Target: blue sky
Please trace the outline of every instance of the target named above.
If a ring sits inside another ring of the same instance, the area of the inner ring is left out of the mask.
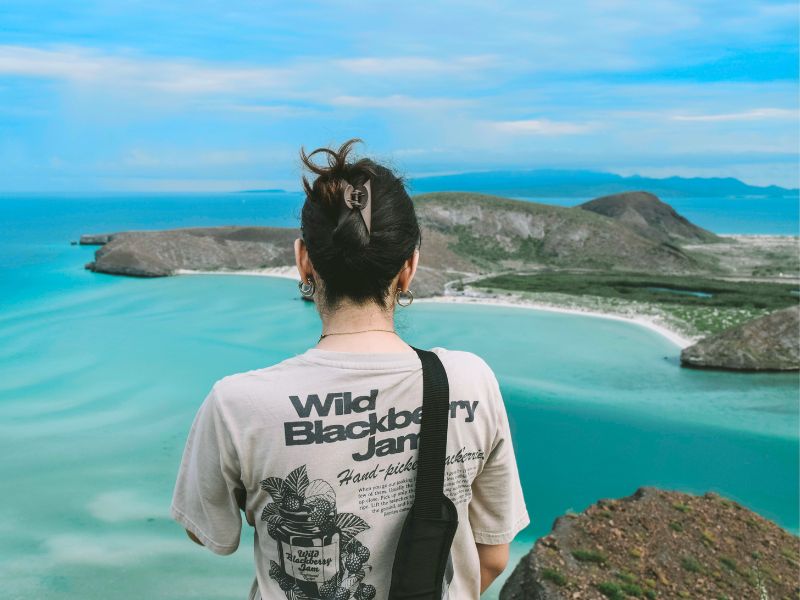
[[[5,0],[0,6],[0,191],[160,190],[229,190],[263,187],[299,188],[299,148],[338,143],[351,136],[365,139],[361,152],[386,161],[407,176],[503,168],[581,168],[657,176],[733,176],[754,184],[798,185],[798,6],[797,2],[617,0],[589,2],[305,2],[84,0],[80,2]]]

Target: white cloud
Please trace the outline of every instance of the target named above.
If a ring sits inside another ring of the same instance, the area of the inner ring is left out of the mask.
[[[552,135],[569,135],[582,134],[590,131],[595,128],[591,124],[560,121],[553,121],[546,119],[530,119],[526,120],[499,121],[490,123],[490,126],[497,131],[504,133],[527,135],[541,135],[545,136]]]
[[[78,84],[116,89],[142,88],[146,90],[177,94],[238,94],[251,92],[287,100],[305,99],[328,105],[328,96],[361,80],[364,75],[372,76],[371,87],[386,84],[396,88],[398,75],[405,85],[419,78],[466,75],[475,76],[493,64],[494,59],[489,56],[439,58],[403,57],[333,59],[322,57],[295,60],[280,66],[258,66],[175,58],[147,57],[105,53],[82,46],[63,46],[44,48],[0,44],[0,75],[52,79]],[[240,111],[281,113],[282,107],[254,106],[243,103],[233,105]],[[393,96],[386,99],[363,100],[361,105],[388,105],[393,108],[404,101],[404,96]],[[342,95],[335,104],[358,104]],[[421,105],[429,102],[420,100]]]
[[[125,167],[140,167],[164,170],[173,170],[182,168],[215,167],[232,165],[253,164],[272,159],[277,152],[267,152],[263,151],[255,152],[246,149],[228,150],[208,150],[193,152],[188,152],[184,150],[166,150],[160,149],[155,152],[138,148],[131,148],[117,163]]]
[[[673,115],[672,119],[678,121],[690,121],[711,122],[740,121],[770,119],[791,119],[796,120],[800,114],[797,110],[790,109],[770,108],[762,108],[752,110],[734,113],[711,114],[695,115]]]
[[[191,93],[228,92],[233,90],[270,88],[283,86],[289,77],[285,69],[242,67],[185,60],[165,59],[146,59],[102,54],[90,49],[79,47],[61,47],[53,49],[44,49],[21,46],[0,45],[0,75],[10,75],[56,79],[75,83],[149,88],[153,90],[176,93]]]
[[[489,55],[481,55],[443,59],[438,59],[419,56],[415,57],[373,57],[342,59],[334,61],[334,65],[355,73],[366,75],[410,75],[456,73],[462,72],[473,73],[477,70],[489,68],[496,63],[496,57]]]
[[[329,99],[328,103],[334,106],[364,108],[409,110],[450,108],[467,106],[475,102],[456,98],[434,98],[414,97],[406,95],[393,95],[378,97],[339,95]]]

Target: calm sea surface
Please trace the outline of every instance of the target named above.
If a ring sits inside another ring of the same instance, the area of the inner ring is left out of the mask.
[[[320,324],[313,307],[299,300],[295,284],[288,280],[240,276],[190,276],[156,279],[135,279],[91,273],[82,268],[97,248],[69,245],[83,233],[225,224],[295,225],[301,197],[293,193],[199,196],[0,198],[0,480],[0,578],[3,598],[152,599],[195,598],[244,600],[252,577],[252,536],[246,528],[239,551],[222,558],[192,544],[167,514],[177,467],[192,417],[213,382],[228,374],[272,364],[314,345]],[[733,498],[795,532],[799,531],[798,375],[716,373],[679,369],[678,348],[653,332],[624,322],[511,308],[417,304],[398,314],[398,328],[410,343],[424,347],[437,345],[480,353],[497,373],[510,415],[526,498],[534,522],[513,545],[517,557],[565,511],[582,509],[599,498],[628,495],[644,484],[699,493],[712,490]],[[779,205],[738,231],[714,227],[726,220],[699,203],[694,221],[713,230],[731,233],[791,233],[792,222]]]

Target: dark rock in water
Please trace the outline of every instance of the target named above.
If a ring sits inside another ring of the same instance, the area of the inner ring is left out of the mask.
[[[731,501],[712,493],[699,496],[650,488],[641,488],[628,498],[600,501],[579,514],[568,514],[557,519],[550,534],[539,539],[529,553],[518,564],[503,587],[500,600],[625,600],[630,598],[695,599],[797,598],[800,588],[797,575],[800,564],[800,540],[774,523]]]
[[[98,272],[145,277],[168,276],[180,269],[201,270],[245,270],[294,264],[293,242],[299,235],[299,230],[287,228],[222,226],[224,227],[191,228],[157,231],[128,231],[108,235],[108,241],[95,254],[95,261],[87,265],[88,269]],[[103,236],[82,236],[82,239],[101,239]]]
[[[795,305],[766,315],[730,328],[701,340],[693,345],[683,349],[680,357],[682,366],[691,367],[754,371],[787,371],[800,369],[800,306]]]
[[[112,234],[85,234],[80,236],[79,243],[81,245],[102,245],[108,243],[112,239],[115,234],[111,233]]]
[[[717,235],[695,225],[679,214],[670,206],[651,193],[639,191],[615,194],[594,199],[577,206],[579,208],[609,217],[646,238],[660,243],[710,243],[722,241]]]

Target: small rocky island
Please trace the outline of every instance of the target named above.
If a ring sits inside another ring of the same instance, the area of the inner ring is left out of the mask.
[[[641,488],[630,497],[600,501],[578,514],[567,514],[556,519],[550,534],[539,539],[531,550],[518,564],[502,588],[500,600],[627,600],[631,598],[676,599],[779,600],[797,599],[799,591],[800,540],[775,524],[734,502],[713,493],[698,496],[650,488]]]
[[[800,366],[800,306],[795,305],[727,329],[703,339],[693,345],[683,349],[680,356],[681,364],[688,367],[754,371],[776,371],[797,370]]]

